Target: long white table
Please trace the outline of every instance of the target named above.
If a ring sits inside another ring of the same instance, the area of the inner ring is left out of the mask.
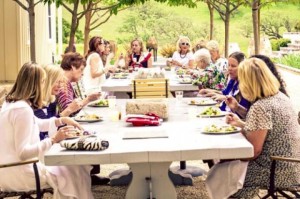
[[[162,126],[152,127],[132,127],[123,120],[116,122],[110,121],[109,116],[112,111],[108,108],[94,108],[86,107],[84,111],[91,112],[100,114],[104,117],[104,121],[96,123],[83,123],[84,129],[97,131],[100,137],[109,141],[110,147],[103,151],[68,151],[62,148],[58,144],[54,145],[51,149],[45,156],[45,165],[79,165],[127,163],[133,173],[133,179],[127,191],[126,196],[127,199],[142,199],[149,198],[149,193],[150,189],[145,177],[151,177],[152,187],[152,196],[158,199],[162,199],[166,198],[171,199],[176,198],[176,192],[174,187],[168,176],[168,169],[173,161],[216,159],[248,158],[253,156],[253,147],[240,133],[224,135],[206,135],[201,133],[201,128],[210,123],[217,123],[224,122],[224,118],[205,119],[195,117],[194,113],[200,111],[201,107],[193,106],[189,106],[183,102],[177,102],[176,99],[167,99],[169,102],[170,115],[168,120],[163,122]],[[157,133],[163,131],[167,133],[168,138],[144,139],[123,139],[124,133],[138,133],[150,132]],[[121,106],[123,112],[126,100],[118,100],[117,104]]]
[[[113,92],[131,92],[132,90],[132,79],[134,74],[132,74],[126,79],[112,79],[110,78],[105,81],[101,87],[102,87],[102,91]],[[190,84],[180,84],[176,78],[176,74],[171,73],[171,71],[166,71],[166,75],[165,75],[169,80],[169,87],[170,91],[178,91],[176,90],[183,91],[197,91],[198,89],[198,87],[194,85]]]

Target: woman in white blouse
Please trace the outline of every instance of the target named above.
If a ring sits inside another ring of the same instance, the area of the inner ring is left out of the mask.
[[[21,68],[16,81],[12,89],[8,94],[1,110],[0,115],[1,136],[0,143],[0,164],[23,161],[37,157],[42,161],[44,155],[51,147],[54,143],[58,143],[65,138],[69,137],[68,132],[74,131],[74,127],[81,128],[77,122],[67,117],[44,119],[40,119],[34,116],[33,110],[43,107],[42,90],[45,82],[46,74],[42,67],[36,64],[30,63],[26,63]],[[52,187],[54,190],[54,198],[58,199],[73,198],[81,199],[83,198],[92,199],[90,174],[91,166],[46,166],[41,162],[37,162],[40,178],[41,188]],[[0,170],[0,186],[2,190],[15,191],[27,191],[35,189],[35,179],[32,165],[29,164],[16,167],[4,168]],[[49,138],[40,141],[39,134],[40,131],[49,131]],[[57,130],[57,126],[68,125]]]
[[[190,47],[191,43],[189,38],[185,36],[180,36],[180,37],[177,42],[177,51],[174,52],[172,58],[171,65],[174,65],[178,67],[185,68],[193,68],[194,66],[194,57]]]
[[[88,52],[86,56],[86,66],[84,70],[84,74],[82,79],[84,87],[87,93],[89,93],[94,89],[101,90],[101,84],[103,84],[106,79],[106,75],[112,67],[104,67],[104,65],[101,56],[105,50],[105,46],[104,41],[102,37],[95,36],[90,39],[89,44],[89,48]]]

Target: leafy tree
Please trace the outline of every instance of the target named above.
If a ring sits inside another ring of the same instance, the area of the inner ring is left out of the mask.
[[[83,10],[88,10],[85,14],[85,18],[84,39],[84,53],[86,53],[88,49],[89,35],[92,30],[94,30],[100,26],[108,21],[112,15],[117,13],[127,8],[127,6],[120,6],[119,2],[114,1],[110,1],[104,2],[106,6],[99,4],[103,1],[99,0],[98,0],[93,2],[92,1],[85,5],[83,5]]]
[[[63,30],[63,43],[68,43],[69,39],[71,25],[68,21],[63,18],[62,20]],[[81,43],[83,40],[83,34],[81,30],[76,30],[75,37],[76,37],[76,41],[77,43]]]
[[[225,57],[229,56],[228,55],[229,43],[229,30],[230,18],[233,12],[240,6],[244,3],[242,0],[207,0],[219,14],[224,23],[225,27]]]
[[[291,19],[287,16],[283,16],[278,12],[270,12],[266,14],[263,17],[261,24],[261,30],[272,39],[277,39],[282,38],[282,32],[285,31],[291,32],[292,30],[293,25],[291,24],[293,23]],[[281,16],[279,17],[273,17],[275,16]]]
[[[36,52],[35,35],[35,6],[41,2],[43,0],[26,0],[27,3],[21,0],[11,0],[14,1],[22,8],[27,12],[28,12],[29,20],[30,38],[30,51],[31,61],[36,61]]]
[[[118,43],[124,44],[128,44],[133,38],[137,37],[147,41],[149,37],[154,36],[157,40],[161,47],[162,46],[168,43],[172,43],[175,44],[177,40],[179,35],[185,35],[189,37],[192,41],[201,38],[208,38],[209,32],[209,28],[208,24],[203,24],[197,27],[187,18],[179,17],[170,12],[168,12],[162,8],[158,7],[158,3],[152,2],[147,2],[140,6],[129,8],[130,13],[125,19],[123,24],[118,30],[123,39],[118,38]]]

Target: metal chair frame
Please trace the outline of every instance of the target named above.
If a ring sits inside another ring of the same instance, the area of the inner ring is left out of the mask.
[[[18,198],[23,199],[32,199],[37,198],[35,199],[40,199],[43,197],[44,193],[49,193],[53,194],[53,189],[51,188],[41,189],[40,185],[40,181],[38,169],[36,163],[40,161],[37,159],[31,159],[33,160],[28,160],[24,161],[11,163],[5,164],[0,165],[0,168],[12,167],[17,166],[28,164],[33,164],[34,174],[35,174],[36,190],[24,191],[0,191],[0,199],[6,198],[8,197],[21,196]],[[36,194],[36,197],[30,196],[34,194]]]
[[[283,157],[277,156],[271,156],[272,161],[271,165],[270,174],[270,180],[269,187],[265,189],[267,189],[267,195],[264,196],[260,199],[266,199],[272,197],[270,198],[276,199],[280,196],[289,199],[295,198],[300,198],[300,185],[295,185],[292,190],[292,188],[277,188],[275,185],[275,175],[276,165],[277,161],[285,161],[289,162],[300,163],[300,159]],[[293,197],[287,194],[286,192],[293,194],[296,197]]]

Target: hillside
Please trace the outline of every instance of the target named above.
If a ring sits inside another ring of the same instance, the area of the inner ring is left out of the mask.
[[[245,30],[252,27],[251,22],[251,7],[240,7],[234,14],[231,19],[230,30],[230,42],[234,42],[238,43],[242,51],[247,52],[247,50],[250,39],[244,36]],[[182,6],[176,7],[171,7],[165,4],[153,2],[155,6],[158,6],[166,11],[170,12],[177,16],[184,18],[188,18],[196,27],[202,24],[209,24],[209,13],[206,4],[202,3],[198,3],[197,8],[190,8]],[[109,21],[91,33],[91,36],[96,35],[100,35],[109,40],[119,40],[117,39],[125,36],[118,31],[123,24],[125,19],[133,12],[129,10],[125,10],[111,17]],[[291,21],[295,21],[300,19],[300,9],[299,5],[296,5],[284,3],[279,3],[275,4],[271,4],[261,9],[262,19],[266,13],[273,13],[282,17],[289,17]],[[215,25],[217,32],[216,38],[221,44],[224,43],[224,24],[216,11],[215,10],[214,17]],[[64,11],[64,18],[70,21],[70,17],[68,12]],[[83,32],[84,21],[81,21],[79,27]]]

